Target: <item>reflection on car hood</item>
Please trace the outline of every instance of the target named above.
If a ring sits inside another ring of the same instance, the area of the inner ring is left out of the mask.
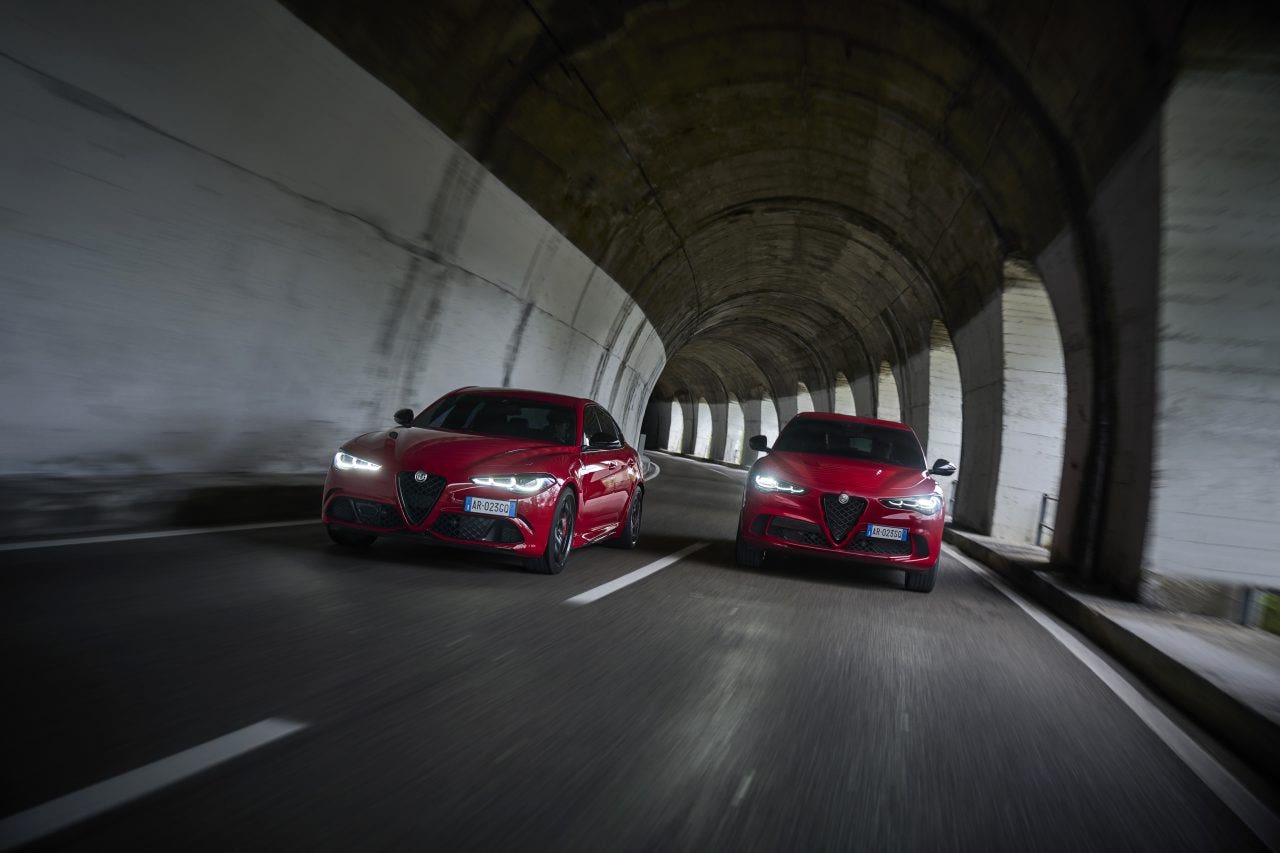
[[[410,427],[364,434],[347,443],[346,448],[355,455],[397,470],[423,470],[453,479],[459,479],[479,474],[546,473],[563,476],[550,468],[564,462],[566,455],[574,453],[574,448],[549,444],[531,444],[528,439],[490,436],[414,428]]]
[[[844,492],[864,496],[919,494],[932,494],[937,483],[923,471],[886,464],[815,454],[777,451],[772,451],[757,464],[757,472],[766,473],[791,483],[824,492]]]

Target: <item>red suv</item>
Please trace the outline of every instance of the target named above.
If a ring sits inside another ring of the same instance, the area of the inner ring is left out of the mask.
[[[643,496],[643,476],[638,453],[628,445],[615,421],[601,405],[586,399],[514,389],[462,388],[443,397],[415,416],[410,408],[395,413],[398,428],[367,433],[345,443],[335,455],[325,484],[321,516],[331,538],[342,546],[367,547],[383,534],[415,534],[440,543],[519,556],[530,571],[555,574],[563,569],[571,549],[600,542],[633,549],[639,537]]]
[[[763,435],[749,439],[752,449],[769,452],[750,469],[737,535],[736,558],[740,565],[755,567],[763,562],[766,552],[784,551],[837,557],[906,570],[905,588],[928,593],[935,584],[945,513],[945,497],[933,476],[952,476],[956,467],[939,458],[927,471],[922,447],[912,429],[901,423],[825,413],[802,413],[789,421],[771,449]]]

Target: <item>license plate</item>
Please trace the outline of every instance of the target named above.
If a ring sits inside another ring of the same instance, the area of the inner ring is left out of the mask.
[[[470,513],[510,517],[514,517],[516,513],[516,501],[510,501],[473,497],[466,497],[464,504],[464,510]]]
[[[869,537],[885,539],[897,541],[906,541],[909,529],[897,527],[876,525],[869,525],[868,532]]]

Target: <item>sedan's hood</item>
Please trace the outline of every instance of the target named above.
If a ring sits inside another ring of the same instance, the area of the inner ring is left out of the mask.
[[[936,485],[935,481],[922,471],[881,463],[862,461],[818,454],[771,451],[757,465],[756,469],[791,483],[822,492],[844,492],[864,496],[886,496],[910,494],[932,494]]]
[[[564,457],[574,451],[571,447],[549,444],[531,444],[530,439],[489,436],[409,427],[364,434],[344,445],[348,451],[360,457],[396,470],[422,470],[443,475],[452,480],[480,474],[556,473],[550,469],[555,463],[563,464]]]

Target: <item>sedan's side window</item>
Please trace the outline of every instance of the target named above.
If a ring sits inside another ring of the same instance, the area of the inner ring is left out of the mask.
[[[616,422],[606,410],[600,408],[599,415],[602,431],[610,434],[615,440],[625,443],[622,433]]]
[[[584,420],[582,446],[588,446],[592,436],[601,431],[600,420],[598,413],[598,407],[594,406],[587,406],[584,411]]]

